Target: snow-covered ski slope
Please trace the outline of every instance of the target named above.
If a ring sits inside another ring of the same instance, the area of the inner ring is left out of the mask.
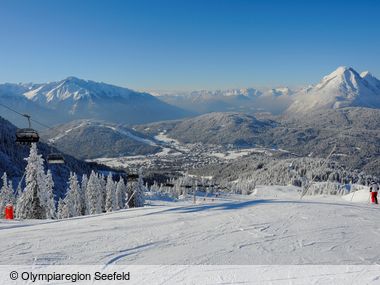
[[[24,264],[28,265],[61,264],[90,264],[113,265],[122,264],[135,265],[142,264],[157,265],[212,264],[216,265],[245,264],[265,265],[300,264],[358,264],[373,265],[380,264],[380,249],[378,245],[380,238],[380,207],[362,202],[353,203],[338,197],[306,197],[300,201],[296,187],[260,186],[254,194],[247,196],[236,195],[204,200],[200,196],[195,206],[189,201],[181,202],[167,202],[151,200],[151,205],[143,208],[134,208],[106,214],[55,221],[26,221],[0,222],[0,253],[7,258],[0,258],[0,264]]]

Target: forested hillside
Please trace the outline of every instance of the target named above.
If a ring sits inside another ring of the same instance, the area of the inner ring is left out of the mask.
[[[8,121],[1,117],[0,118],[0,173],[6,172],[15,185],[23,175],[26,166],[26,162],[25,158],[29,156],[29,146],[17,145],[15,141],[16,140],[15,135],[17,128]],[[92,163],[88,163],[76,159],[68,155],[64,155],[65,160],[65,164],[61,165],[44,165],[52,171],[55,188],[54,190],[57,197],[62,197],[65,193],[70,171],[76,172],[78,174],[89,174],[93,169],[95,170],[108,169],[105,167]],[[42,142],[38,142],[38,151],[46,159],[47,155],[52,152],[57,152],[57,150]]]

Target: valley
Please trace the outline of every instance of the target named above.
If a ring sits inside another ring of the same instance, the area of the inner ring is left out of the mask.
[[[229,161],[254,154],[263,154],[267,156],[271,156],[275,154],[283,154],[288,152],[281,150],[270,149],[262,147],[244,148],[239,149],[232,145],[228,146],[199,143],[182,143],[169,137],[163,132],[154,137],[154,141],[162,148],[160,152],[153,154],[134,156],[120,156],[113,158],[100,158],[87,160],[90,162],[100,163],[113,168],[120,169],[135,173],[141,167],[149,173],[165,173],[175,177],[183,174],[191,170],[213,164],[224,164]]]

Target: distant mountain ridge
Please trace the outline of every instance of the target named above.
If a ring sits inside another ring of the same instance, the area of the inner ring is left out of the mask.
[[[158,98],[168,103],[190,111],[199,114],[211,112],[246,112],[251,113],[261,111],[268,111],[277,114],[285,110],[291,104],[291,96],[296,92],[287,87],[281,87],[279,88],[272,88],[259,90],[255,88],[241,88],[222,90],[208,91],[210,90],[203,90],[188,92],[182,92],[174,94],[164,94],[158,95]]]
[[[181,92],[173,94],[162,94],[157,97],[168,103],[195,112],[199,114],[211,112],[246,112],[250,113],[263,112],[270,112],[273,114],[302,114],[319,110],[334,109],[348,107],[359,107],[380,108],[380,80],[367,71],[360,74],[352,68],[341,66],[330,74],[326,76],[317,84],[293,90],[287,87],[269,88],[264,89],[248,88],[233,89],[210,91],[205,90],[188,92]]]
[[[94,119],[110,121],[116,123],[130,124],[143,123],[155,121],[182,118],[189,115],[190,113],[168,104],[147,93],[134,91],[130,89],[92,81],[79,79],[75,77],[69,77],[60,81],[41,84],[9,84],[11,83],[0,84],[0,102],[10,105],[21,112],[28,113],[45,122],[51,122],[52,124],[63,123],[78,119]],[[15,121],[19,124],[23,122]]]
[[[33,118],[51,125],[67,123],[74,120],[89,119],[108,121],[113,123],[130,125],[177,119],[214,112],[242,112],[251,114],[261,112],[269,112],[276,115],[284,114],[297,116],[321,110],[334,109],[348,107],[357,107],[380,108],[380,80],[367,71],[360,74],[351,67],[339,67],[332,73],[324,77],[318,84],[299,89],[292,89],[285,87],[257,89],[253,88],[240,88],[210,91],[204,90],[189,92],[179,92],[154,96],[148,93],[141,92],[100,82],[70,77],[60,81],[40,84],[28,83],[13,84],[9,83],[0,84],[0,102],[5,104],[23,113],[30,113]],[[19,126],[25,126],[27,120],[4,109],[1,114]]]

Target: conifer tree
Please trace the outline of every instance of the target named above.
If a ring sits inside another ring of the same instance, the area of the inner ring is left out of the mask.
[[[99,189],[101,194],[99,196],[99,200],[101,207],[101,212],[106,212],[106,199],[107,195],[106,186],[106,177],[101,173],[98,177]]]
[[[16,215],[18,218],[29,219],[46,219],[46,209],[44,204],[45,194],[45,189],[46,187],[44,179],[45,177],[42,156],[38,154],[37,147],[35,143],[31,145],[29,157],[27,159],[26,174],[25,178],[26,186],[23,192],[18,198],[16,211]]]
[[[116,204],[116,186],[113,180],[112,175],[110,172],[108,176],[107,175],[106,190],[106,204],[105,208],[106,212],[110,212],[115,211],[117,207]]]
[[[4,216],[5,208],[7,204],[11,204],[14,205],[15,203],[15,197],[13,192],[12,183],[10,182],[8,183],[7,175],[4,171],[4,173],[2,177],[3,185],[1,189],[0,190],[0,218],[2,218]]]
[[[57,218],[60,219],[68,218],[69,216],[67,205],[65,204],[64,200],[60,198],[58,203],[57,214]]]
[[[99,177],[94,173],[96,172],[92,171],[87,184],[86,191],[87,208],[88,214],[97,214],[102,213],[102,195],[101,184],[99,180]]]
[[[140,168],[139,171],[139,176],[138,181],[136,184],[136,186],[134,196],[134,207],[143,207],[145,202],[145,189],[143,181],[143,175],[142,168]]]
[[[56,217],[56,213],[53,190],[54,184],[54,183],[51,171],[49,169],[46,175],[46,178],[45,183],[46,181],[44,200],[45,200],[43,204],[45,205],[46,218],[49,219],[53,219]]]
[[[121,209],[125,208],[125,204],[128,198],[128,195],[126,186],[122,177],[120,177],[120,179],[118,183],[117,182],[116,193],[116,205],[117,209]]]
[[[81,215],[86,215],[87,213],[87,207],[86,209],[87,204],[86,191],[88,180],[88,178],[86,174],[83,174],[82,177],[81,185],[80,189],[81,203],[82,208],[81,211]]]
[[[70,173],[69,182],[69,188],[67,191],[66,196],[64,200],[66,206],[68,210],[68,217],[73,217],[80,216],[82,207],[81,206],[81,200],[78,179],[77,180],[77,175],[74,173]]]

